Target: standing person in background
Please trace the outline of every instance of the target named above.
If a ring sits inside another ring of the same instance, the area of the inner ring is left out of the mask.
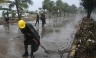
[[[38,13],[35,14],[37,14],[35,26],[36,26],[37,22],[39,26],[39,17]]]
[[[7,26],[9,30],[9,17],[6,17],[5,15],[4,19],[5,23],[5,26]]]
[[[7,9],[7,12],[3,12],[7,14],[6,15],[2,14],[4,15],[5,24],[6,28],[7,26],[9,30],[9,13]]]
[[[42,26],[43,27],[45,23],[45,17],[42,11],[41,14]]]
[[[44,24],[46,24],[46,18],[44,13]]]

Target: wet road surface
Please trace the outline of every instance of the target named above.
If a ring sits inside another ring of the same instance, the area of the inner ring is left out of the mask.
[[[74,35],[76,31],[76,26],[78,23],[78,21],[83,17],[80,15],[75,16],[77,17],[73,16],[75,17],[65,18],[61,17],[50,19],[50,22],[47,18],[47,25],[46,23],[45,27],[41,27],[41,21],[38,27],[38,25],[36,26],[34,26],[39,34],[41,38],[41,40],[40,40],[42,45],[51,53],[49,54],[45,53],[43,49],[40,46],[38,51],[34,53],[35,58],[60,58],[60,52],[59,54],[58,50],[63,51],[66,49],[69,50],[71,46],[72,42],[74,38]],[[23,42],[24,40],[23,36],[21,36],[18,38],[16,38],[17,36],[22,35],[22,34],[18,28],[16,23],[12,23],[14,24],[10,24],[10,28],[9,29],[5,26],[4,25],[0,25],[0,58],[23,58],[22,55],[24,52],[24,46]],[[67,58],[68,52],[63,54],[63,58]],[[33,26],[35,23],[35,21],[31,21],[28,23],[31,23]],[[30,54],[30,44],[28,50],[29,52],[29,56]],[[24,58],[30,58],[30,56],[26,57]]]

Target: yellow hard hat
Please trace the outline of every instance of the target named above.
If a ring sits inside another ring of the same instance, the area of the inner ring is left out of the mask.
[[[41,14],[43,13],[42,11]]]
[[[18,23],[19,28],[23,29],[24,27],[25,29],[26,24],[24,20],[19,20]]]

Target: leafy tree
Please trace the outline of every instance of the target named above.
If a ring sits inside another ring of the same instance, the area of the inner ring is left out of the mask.
[[[72,6],[71,5],[73,13],[75,13],[77,9],[77,8],[73,3]]]
[[[48,6],[48,11],[51,12],[52,12],[55,2],[54,1],[50,1],[49,5]]]
[[[28,5],[32,5],[33,4],[32,0],[18,0],[19,8],[26,9],[30,6]],[[12,2],[9,6],[9,8],[13,8],[15,6],[15,2]]]
[[[80,3],[84,8],[85,10],[86,8],[87,14],[87,18],[90,18],[90,16],[92,12],[96,6],[96,0],[81,0],[81,3]]]
[[[16,15],[16,11],[14,10],[12,10],[12,12],[11,16],[14,18]]]
[[[54,1],[50,1],[49,5],[48,6],[49,18],[50,16],[51,12],[52,13],[54,6],[55,2]]]
[[[60,11],[60,15],[61,17],[61,12],[63,4],[62,0],[57,0],[56,3],[56,5],[58,9]]]
[[[69,5],[67,3],[63,3],[62,10],[64,13],[64,17],[65,15],[66,10],[67,11]]]
[[[73,3],[71,6],[69,4],[67,11],[69,12],[67,13],[76,14],[77,8]]]
[[[74,12],[78,9],[77,8],[74,4],[72,5],[71,6],[61,0],[57,0],[56,2],[49,0],[44,0],[42,4],[42,8],[38,8],[41,10],[44,9],[45,11],[45,9],[49,11],[48,13],[50,13],[54,14],[52,13],[57,14],[57,17],[59,13],[61,17],[62,12],[64,12],[64,17],[65,15],[65,13],[76,13]],[[58,11],[59,11],[59,12],[58,13]],[[44,13],[45,13],[45,12],[44,11]]]
[[[21,17],[22,15],[24,11],[24,10],[28,9],[29,5],[32,5],[33,4],[32,0],[17,0],[19,5],[18,5]],[[11,9],[14,7],[16,2],[12,2],[9,6],[10,10]]]
[[[42,7],[44,10],[44,15],[45,13],[45,9],[48,10],[49,6],[50,0],[44,0],[42,3]]]
[[[57,14],[57,18],[58,16],[58,8],[59,7],[55,6],[53,8],[55,12],[53,13]]]

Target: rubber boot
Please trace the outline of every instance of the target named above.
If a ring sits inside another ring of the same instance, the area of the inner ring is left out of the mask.
[[[23,55],[21,56],[23,57],[28,56],[28,46],[25,46],[25,51]]]
[[[35,25],[33,26],[36,26],[36,22]]]
[[[42,22],[42,28],[44,26],[44,22]]]
[[[30,54],[31,58],[34,58],[33,51],[31,49],[31,56]]]
[[[31,58],[34,58],[33,51],[33,44],[31,44],[31,55],[30,53]]]

